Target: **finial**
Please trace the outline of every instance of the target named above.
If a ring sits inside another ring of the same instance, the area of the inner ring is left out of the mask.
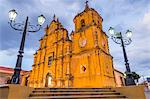
[[[73,29],[70,35],[73,35],[74,33]]]
[[[86,10],[88,8],[89,8],[88,2],[90,1],[86,0],[85,5]]]
[[[48,29],[50,27],[47,25],[46,29]]]
[[[45,29],[45,36],[49,35],[48,34],[48,31],[49,27],[48,24]]]
[[[49,27],[48,24],[45,28],[46,33]]]
[[[53,20],[57,19],[56,18],[55,14],[54,13]]]
[[[57,22],[59,22],[59,18],[57,18]]]
[[[86,6],[87,5],[89,1],[87,0],[86,0],[85,4],[86,2]]]

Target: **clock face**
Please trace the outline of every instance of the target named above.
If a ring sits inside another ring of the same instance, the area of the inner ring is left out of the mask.
[[[87,42],[86,38],[80,38],[79,41],[79,45],[80,47],[84,47],[85,46]]]

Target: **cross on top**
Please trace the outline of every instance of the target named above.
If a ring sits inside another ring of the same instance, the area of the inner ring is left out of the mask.
[[[86,2],[86,4],[87,6],[89,1],[87,0],[86,0],[85,4]]]
[[[57,19],[56,18],[56,15],[54,13],[53,20]]]
[[[86,3],[85,7],[86,9],[89,8],[88,3],[90,1],[86,0],[85,5]]]

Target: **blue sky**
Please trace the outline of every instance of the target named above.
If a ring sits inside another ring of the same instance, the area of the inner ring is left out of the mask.
[[[64,26],[64,27],[68,29],[69,33],[74,29],[73,19],[76,14],[84,10],[84,4],[85,0],[0,0],[0,10],[1,14],[0,23],[0,66],[14,67],[16,62],[17,55],[17,51],[18,51],[21,38],[21,33],[10,28],[8,23],[9,19],[8,18],[8,14],[9,10],[14,9],[18,12],[18,15],[15,22],[20,22],[25,21],[26,16],[29,16],[29,21],[33,24],[37,24],[37,16],[42,14],[46,17],[46,21],[43,26],[43,29],[36,33],[29,33],[26,39],[25,50],[23,61],[23,65],[22,68],[26,70],[30,70],[33,62],[33,53],[38,49],[39,45],[38,41],[44,33],[44,29],[48,23],[48,26],[51,22],[54,12]],[[111,25],[113,27],[119,32],[125,33],[128,28],[133,32],[132,43],[128,46],[126,46],[126,50],[128,55],[130,65],[132,70],[135,71],[141,75],[146,76],[144,77],[150,76],[150,0],[89,0],[89,6],[93,8],[98,11],[103,18],[103,29],[108,35],[108,30]],[[122,49],[119,45],[115,44],[110,38],[109,43],[110,52],[113,57],[114,65],[117,69],[123,72],[125,71]]]

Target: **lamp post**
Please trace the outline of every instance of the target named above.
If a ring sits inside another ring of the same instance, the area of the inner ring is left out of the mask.
[[[25,23],[16,23],[15,21],[17,14],[17,12],[13,9],[14,10],[10,10],[9,13],[9,17],[10,21],[9,23],[10,25],[14,30],[21,31],[23,32],[20,46],[18,53],[19,53],[17,56],[17,60],[16,65],[14,69],[14,73],[11,79],[11,83],[14,84],[19,84],[20,77],[20,73],[22,64],[22,60],[24,51],[24,47],[26,35],[27,32],[36,32],[40,30],[41,29],[41,25],[45,22],[45,17],[42,15],[38,16],[38,24],[36,25],[31,25],[28,21],[28,17],[27,15]]]
[[[116,32],[115,33],[114,28],[110,27],[109,32],[111,36],[111,39],[116,43],[121,45],[123,50],[124,59],[126,70],[125,75],[126,73],[125,83],[127,86],[131,85],[135,85],[134,77],[133,76],[129,65],[127,56],[125,48],[125,45],[129,45],[132,41],[131,39],[132,33],[130,30],[127,30],[126,35],[124,38],[121,32]]]

